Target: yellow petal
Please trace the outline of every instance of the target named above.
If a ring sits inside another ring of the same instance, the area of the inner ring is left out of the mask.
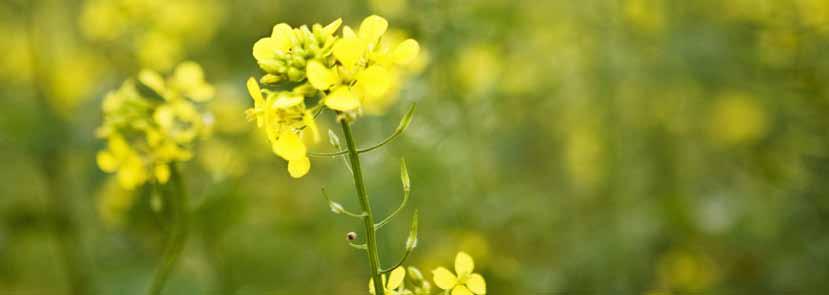
[[[360,60],[364,54],[366,49],[365,44],[360,40],[356,38],[344,38],[337,40],[333,48],[333,55],[344,65],[348,66],[352,66]]]
[[[373,278],[370,278],[368,285],[369,287],[369,293],[371,294],[375,294],[375,290],[373,282]]]
[[[310,161],[308,157],[304,157],[299,159],[290,160],[288,164],[288,170],[290,175],[294,178],[298,178],[302,177],[307,174],[310,168]]]
[[[309,130],[312,134],[314,143],[318,142],[320,139],[319,130],[314,118],[313,114],[309,111],[305,110],[303,117],[303,123],[307,126]]]
[[[444,290],[449,290],[453,288],[457,284],[457,280],[456,276],[447,269],[443,267],[440,267],[432,271],[433,276],[433,280],[438,287]]]
[[[406,65],[412,62],[415,58],[419,52],[420,48],[418,42],[412,39],[407,39],[401,43],[396,47],[392,53],[392,57],[395,63],[402,65]]]
[[[281,133],[275,144],[275,148],[274,149],[277,155],[289,161],[302,159],[306,157],[306,148],[304,144],[301,140],[298,135],[291,131],[286,131]]]
[[[467,288],[476,294],[486,294],[486,286],[484,278],[480,275],[474,273],[467,276],[465,284]]]
[[[342,23],[342,19],[338,17],[338,19],[327,25],[322,29],[322,32],[324,36],[328,36],[333,35],[334,32],[339,28]]]
[[[388,23],[385,19],[381,17],[376,15],[372,15],[364,19],[360,26],[358,35],[362,39],[369,44],[373,45],[386,31],[388,27]]]
[[[314,88],[321,90],[326,90],[339,82],[339,79],[335,70],[329,69],[319,62],[315,60],[308,62],[306,69],[308,80]]]
[[[155,166],[154,173],[159,183],[164,184],[169,180],[170,174],[170,169],[168,165],[164,164],[160,164]]]
[[[263,38],[254,43],[252,54],[257,61],[266,60],[272,59],[276,58],[275,51],[277,47],[276,41],[272,38]]]
[[[388,281],[386,286],[387,288],[392,290],[398,288],[401,284],[402,286],[403,281],[405,278],[406,270],[402,267],[398,267],[392,271],[389,277],[389,281]]]
[[[459,285],[452,290],[451,295],[473,295],[473,293],[464,286],[463,285]]]
[[[391,80],[390,73],[384,67],[377,65],[373,65],[358,74],[357,80],[358,87],[365,91],[366,95],[375,97],[385,95],[391,84]]]
[[[108,151],[101,151],[97,153],[96,160],[98,165],[102,171],[107,172],[114,172],[117,170],[119,163],[118,159],[111,153]]]
[[[132,154],[132,150],[125,140],[121,137],[116,135],[108,138],[108,147],[110,152],[117,158],[121,158],[126,156]]]
[[[455,271],[460,278],[471,273],[474,269],[474,262],[471,256],[466,253],[462,251],[457,254],[455,261]]]
[[[147,177],[143,164],[140,158],[136,156],[132,156],[125,160],[119,170],[117,175],[117,179],[120,185],[126,189],[130,190],[134,188],[139,185],[144,183]]]
[[[343,39],[350,39],[357,38],[357,36],[355,32],[348,26],[344,26],[342,34],[343,35]]]
[[[164,78],[158,73],[154,71],[148,70],[141,70],[138,75],[138,80],[145,85],[146,85],[160,94],[164,91]]]
[[[342,86],[337,88],[328,95],[325,99],[325,105],[330,108],[334,110],[343,111],[347,111],[355,109],[360,106],[360,101],[358,97],[350,90],[346,86]]]
[[[247,82],[247,88],[250,95],[253,99],[256,105],[261,105],[264,101],[264,99],[262,95],[261,90],[255,78],[251,77],[250,77]]]
[[[294,35],[293,36],[294,32],[290,25],[283,23],[281,23],[274,26],[271,37],[273,40],[273,45],[275,50],[286,51],[291,47]]]

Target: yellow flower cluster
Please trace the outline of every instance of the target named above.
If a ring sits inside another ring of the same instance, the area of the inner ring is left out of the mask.
[[[107,139],[107,147],[97,153],[97,163],[102,170],[109,173],[116,173],[119,184],[126,189],[132,189],[147,182],[166,183],[171,175],[170,163],[189,160],[192,156],[191,146],[197,138],[208,133],[212,122],[212,117],[199,109],[196,104],[205,102],[213,98],[214,88],[205,81],[202,69],[197,63],[185,62],[177,66],[173,74],[166,79],[156,72],[145,70],[139,73],[138,78],[125,81],[120,88],[108,94],[102,102],[103,122],[97,131],[98,137]]]
[[[455,262],[455,274],[443,267],[439,267],[433,271],[433,279],[436,286],[445,292],[441,294],[464,295],[481,295],[486,294],[486,284],[484,278],[479,274],[473,273],[474,267],[474,262],[473,257],[462,251],[456,255]],[[390,272],[387,280],[385,275],[381,276],[385,290],[385,294],[396,295],[426,295],[431,294],[431,286],[416,267],[408,267],[408,273],[410,280],[413,284],[411,290],[404,285],[404,280],[407,273],[406,269],[399,267]],[[369,279],[369,294],[375,294],[373,280]]]
[[[343,22],[339,19],[325,26],[317,24],[295,28],[283,23],[277,24],[273,29],[271,36],[258,40],[253,47],[253,55],[260,67],[266,74],[257,82],[255,78],[248,79],[247,86],[255,106],[247,111],[248,118],[257,122],[258,127],[265,129],[275,154],[288,161],[288,169],[291,176],[297,178],[304,176],[311,168],[303,138],[308,130],[316,141],[319,137],[314,116],[325,107],[353,119],[359,114],[362,106],[387,97],[400,72],[398,68],[412,62],[418,56],[419,46],[415,40],[407,39],[393,46],[381,41],[388,28],[388,23],[384,18],[373,15],[363,20],[357,32],[347,26],[343,27],[341,36],[334,35]],[[260,83],[264,85],[279,90],[261,89]],[[313,106],[306,106],[313,101]]]

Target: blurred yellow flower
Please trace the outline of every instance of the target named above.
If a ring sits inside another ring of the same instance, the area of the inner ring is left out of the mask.
[[[763,137],[767,131],[768,125],[765,111],[755,98],[745,93],[733,92],[721,95],[711,107],[711,112],[708,131],[711,136],[716,142],[727,145],[734,145],[746,143],[750,143]]]
[[[207,100],[212,97],[212,87],[204,81],[203,71],[199,65],[191,62],[186,62],[179,65],[173,75],[166,80],[160,74],[147,70],[140,72],[136,80],[128,80],[117,90],[108,94],[102,104],[104,119],[97,132],[99,137],[107,139],[107,148],[97,153],[97,164],[104,172],[116,173],[120,185],[127,189],[133,189],[149,181],[165,183],[170,179],[170,163],[189,160],[192,156],[191,146],[197,138],[208,133],[212,124],[212,116],[199,110],[195,103]]]
[[[450,291],[452,295],[461,295],[486,294],[486,286],[484,278],[477,273],[473,273],[474,267],[474,262],[471,256],[466,253],[461,251],[457,255],[455,259],[455,274],[443,267],[439,267],[433,271],[433,280],[439,289]]]

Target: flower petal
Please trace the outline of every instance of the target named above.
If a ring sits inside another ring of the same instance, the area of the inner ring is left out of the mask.
[[[480,275],[474,273],[467,276],[465,284],[473,293],[478,294],[486,294],[486,286],[484,278]]]
[[[457,277],[453,274],[447,269],[443,267],[440,267],[432,271],[433,276],[433,280],[438,287],[444,290],[449,290],[453,288],[457,283]]]
[[[357,36],[355,32],[348,26],[344,26],[343,28],[342,37],[345,39],[350,39],[357,38]]]
[[[364,19],[361,24],[359,28],[358,36],[368,44],[373,45],[386,31],[388,27],[388,21],[381,17],[376,15],[372,15]]]
[[[329,94],[325,99],[325,105],[330,108],[334,110],[343,111],[347,111],[355,109],[360,106],[360,101],[356,94],[344,86],[340,86]]]
[[[119,162],[117,158],[113,154],[108,151],[101,151],[97,153],[96,160],[98,165],[102,171],[107,172],[115,172],[119,166]]]
[[[154,171],[155,176],[160,184],[166,184],[170,177],[170,168],[168,165],[164,164],[159,164],[155,166]]]
[[[451,295],[473,295],[473,293],[463,285],[458,285],[460,286],[457,286],[452,290]]]
[[[290,25],[285,23],[281,23],[274,26],[271,37],[273,40],[274,50],[287,51],[291,47],[293,38],[294,36],[294,32]]]
[[[247,88],[250,95],[253,99],[255,103],[256,106],[261,105],[264,101],[264,99],[262,95],[261,90],[255,78],[251,77],[250,77],[247,82]]]
[[[342,23],[342,19],[338,17],[338,19],[325,26],[322,30],[323,35],[325,36],[329,36],[333,35],[335,31],[339,28]]]
[[[301,140],[298,135],[291,131],[283,131],[280,135],[275,144],[275,148],[274,149],[277,155],[289,161],[302,159],[306,157],[306,148],[304,144]]]
[[[288,164],[288,170],[291,177],[296,178],[300,178],[307,174],[310,169],[310,161],[308,157],[304,157],[298,159],[290,160]]]
[[[333,48],[333,55],[344,65],[348,66],[352,66],[358,62],[362,57],[366,50],[366,46],[360,39],[354,38],[344,38],[337,40]]]
[[[412,62],[419,52],[420,48],[418,42],[412,39],[407,39],[401,43],[394,49],[392,53],[392,57],[394,62],[400,65],[406,65]]]
[[[405,277],[406,272],[404,268],[402,267],[398,267],[392,271],[389,277],[386,287],[391,290],[398,288],[402,284]]]
[[[373,65],[358,74],[357,80],[358,87],[364,90],[366,95],[375,97],[384,95],[390,87],[391,83],[390,72],[383,67],[378,65]]]
[[[272,38],[263,38],[254,43],[252,54],[258,62],[259,61],[272,59],[276,58],[275,51],[277,47],[276,41]]]
[[[306,73],[308,80],[314,88],[321,90],[326,90],[339,82],[339,78],[337,75],[336,71],[333,70],[326,67],[321,63],[315,60],[308,62],[306,69]]]
[[[462,277],[471,273],[474,269],[474,262],[471,256],[466,253],[462,251],[456,255],[455,262],[455,270],[458,276]]]

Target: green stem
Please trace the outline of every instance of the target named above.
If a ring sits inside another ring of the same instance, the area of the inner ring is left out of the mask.
[[[385,291],[380,272],[381,270],[373,215],[363,178],[362,173],[359,156],[349,123],[346,119],[340,121],[347,144],[349,159],[352,167],[355,186],[362,207],[365,214],[363,219],[366,235],[366,239],[367,251],[369,260],[371,277],[372,278],[376,295],[384,295]]]
[[[177,167],[171,164],[171,176],[168,183],[162,187],[162,192],[165,199],[165,210],[169,210],[170,214],[169,222],[171,223],[170,233],[166,242],[166,246],[161,263],[157,269],[148,295],[159,295],[173,270],[186,242],[188,225],[187,206],[187,196],[182,179]]]

